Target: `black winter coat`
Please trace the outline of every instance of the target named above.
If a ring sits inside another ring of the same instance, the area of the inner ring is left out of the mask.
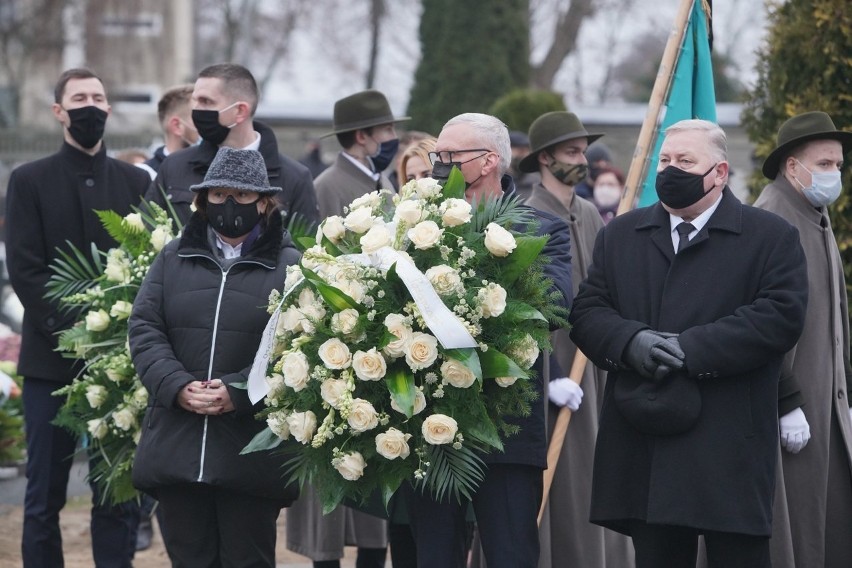
[[[105,146],[92,157],[65,142],[56,154],[17,167],[10,176],[7,195],[7,238],[6,247],[9,275],[14,289],[25,309],[22,330],[22,342],[18,371],[22,375],[70,384],[80,366],[57,351],[57,333],[70,327],[80,315],[60,310],[56,303],[45,300],[46,285],[52,274],[49,266],[59,256],[57,248],[70,253],[69,242],[85,254],[89,255],[92,245],[105,252],[117,244],[104,228],[94,210],[111,210],[123,216],[131,212],[131,206],[137,206],[151,179],[144,170],[107,156]]]
[[[219,147],[203,139],[199,145],[190,147],[166,156],[159,166],[157,178],[151,182],[146,194],[146,200],[164,206],[165,202],[162,191],[166,193],[182,224],[186,224],[191,214],[190,206],[196,194],[190,190],[191,186],[202,182],[213,159],[218,151]],[[259,151],[263,157],[267,168],[267,175],[271,186],[282,187],[283,191],[276,195],[286,224],[293,213],[298,213],[306,220],[319,223],[319,212],[311,173],[304,165],[279,153],[277,141],[273,132],[268,126],[255,121],[252,126],[261,136]]]
[[[129,323],[130,349],[136,369],[150,396],[133,470],[134,486],[155,496],[159,487],[192,482],[198,482],[288,502],[296,496],[296,487],[287,487],[282,472],[283,458],[263,451],[239,456],[241,451],[266,424],[253,416],[263,405],[251,406],[246,389],[235,387],[234,383],[245,383],[268,318],[265,308],[270,291],[283,285],[287,266],[297,263],[299,254],[282,228],[280,218],[276,214],[251,248],[241,257],[224,262],[213,250],[208,222],[197,213],[192,216],[182,238],[168,244],[154,262],[138,294]],[[177,394],[189,381],[220,378],[227,386],[236,411],[217,416],[203,416],[186,411],[177,404]]]
[[[629,520],[769,537],[778,443],[777,394],[782,358],[797,342],[804,322],[808,287],[805,259],[796,229],[776,215],[744,205],[726,187],[718,207],[701,231],[675,256],[668,213],[659,203],[615,218],[598,234],[587,279],[581,284],[570,315],[571,338],[593,363],[609,371],[595,453],[591,521],[627,534]],[[628,371],[620,361],[626,345],[639,330],[646,329],[678,333],[689,377],[698,382],[703,405],[697,424],[685,434],[655,437],[641,434],[625,420],[613,402],[613,388]]]

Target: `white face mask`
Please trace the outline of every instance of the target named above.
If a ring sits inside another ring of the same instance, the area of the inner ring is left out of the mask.
[[[811,187],[806,187],[794,176],[795,181],[802,187],[803,193],[807,200],[815,207],[820,207],[827,206],[834,202],[839,196],[841,191],[841,174],[839,170],[827,172],[812,172],[797,159],[796,160],[812,177]]]
[[[610,184],[596,184],[594,187],[593,199],[599,206],[607,208],[617,205],[621,199],[622,191],[619,186]]]

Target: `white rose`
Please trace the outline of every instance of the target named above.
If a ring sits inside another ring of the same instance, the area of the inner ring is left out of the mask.
[[[333,243],[338,243],[345,235],[346,228],[344,225],[343,218],[339,216],[335,215],[326,218],[323,222],[321,228],[322,234]]]
[[[376,436],[376,449],[378,453],[387,459],[392,460],[397,458],[406,459],[410,454],[410,449],[407,442],[411,437],[411,434],[406,434],[395,428],[389,428],[387,431]]]
[[[108,432],[108,428],[102,419],[94,419],[87,421],[87,428],[92,437],[96,439],[101,439],[105,437]]]
[[[423,219],[424,215],[422,204],[419,200],[404,200],[397,207],[394,214],[394,219],[398,221],[400,220],[410,225],[414,225],[418,223]]]
[[[442,189],[438,181],[430,177],[418,179],[417,182],[417,194],[419,197],[427,199],[439,195]]]
[[[485,229],[485,235],[484,244],[491,254],[498,257],[506,257],[516,248],[517,244],[513,235],[508,231],[496,223],[489,223]]]
[[[425,272],[425,275],[432,285],[436,293],[440,296],[450,296],[462,290],[462,282],[458,271],[447,265],[438,265],[430,268]]]
[[[295,412],[289,415],[286,419],[290,433],[295,440],[303,444],[308,444],[312,438],[317,426],[317,417],[311,410],[303,412]]]
[[[391,333],[399,339],[390,342],[383,348],[383,352],[389,356],[395,358],[404,356],[407,343],[413,331],[405,323],[405,317],[399,314],[390,314],[384,319],[384,324],[389,331]]]
[[[298,351],[287,354],[284,358],[282,364],[282,372],[284,379],[284,384],[298,392],[306,388],[309,378],[309,372],[310,368],[308,360],[304,353]]]
[[[370,209],[368,208],[359,208],[348,214],[344,221],[344,226],[348,229],[358,234],[362,234],[368,231],[374,224],[374,218]]]
[[[158,226],[153,230],[149,241],[155,251],[157,252],[161,251],[163,247],[171,241],[173,237],[168,229],[164,227]]]
[[[353,200],[349,205],[349,210],[353,211],[360,208],[374,209],[382,204],[383,199],[381,193],[377,190],[363,195]]]
[[[321,384],[320,390],[322,399],[333,408],[338,409],[342,400],[348,392],[348,388],[347,381],[342,379],[326,379]]]
[[[304,278],[303,274],[299,265],[291,265],[287,267],[286,273],[287,273],[285,280],[284,287],[285,292],[291,289],[300,282]]]
[[[382,248],[391,245],[392,237],[386,226],[377,224],[370,228],[359,240],[363,252],[367,254],[373,253]]]
[[[111,249],[107,256],[107,261],[104,273],[107,279],[114,282],[124,283],[130,278],[129,266],[129,262],[124,252],[120,249]]]
[[[143,386],[137,389],[134,393],[132,397],[132,403],[136,408],[141,409],[145,408],[147,406],[148,398],[148,390]]]
[[[145,226],[141,216],[139,213],[130,213],[124,217],[124,221],[127,225],[129,227],[138,231],[145,231]]]
[[[420,332],[413,332],[406,346],[405,353],[406,361],[410,368],[415,371],[429,367],[434,363],[438,355],[437,344],[437,340],[434,336]]]
[[[451,227],[462,225],[470,221],[472,208],[468,202],[462,199],[451,198],[444,201],[440,207],[440,211],[444,225]]]
[[[97,311],[91,311],[85,316],[86,328],[88,331],[97,332],[102,331],[107,329],[110,323],[110,315],[104,310],[102,309]]]
[[[356,351],[352,361],[352,367],[357,377],[362,380],[367,381],[377,381],[385,376],[387,369],[385,360],[381,354],[375,348],[371,348],[368,352]]]
[[[295,306],[291,306],[280,313],[276,328],[276,333],[281,333],[281,331],[291,332],[295,333],[303,330],[302,323],[304,319],[304,316],[300,310]]]
[[[357,398],[352,400],[347,421],[352,431],[358,433],[373,429],[378,426],[378,415],[372,404],[366,400]]]
[[[416,415],[423,411],[426,407],[426,401],[424,393],[420,390],[416,390],[413,411],[413,415]],[[396,411],[404,414],[403,410],[398,406],[394,398],[391,396],[391,408]]]
[[[114,369],[106,369],[105,373],[106,373],[108,379],[116,383],[121,382],[125,377],[121,372]]]
[[[353,333],[357,326],[360,316],[358,311],[351,308],[347,308],[333,315],[331,319],[331,330],[337,333],[345,335]]]
[[[107,389],[100,385],[89,385],[86,389],[86,397],[88,402],[92,408],[99,408],[105,401],[107,397]]]
[[[135,414],[131,409],[125,407],[113,413],[112,417],[117,427],[125,431],[129,431],[136,423]]]
[[[458,430],[458,425],[456,420],[451,417],[441,414],[433,414],[425,419],[422,425],[421,431],[425,441],[430,444],[437,445],[452,443]]]
[[[351,354],[346,344],[336,338],[331,338],[324,342],[318,349],[318,354],[327,368],[337,370],[348,368],[351,362]]]
[[[416,249],[423,250],[431,248],[439,243],[443,234],[443,230],[433,221],[427,220],[419,223],[407,231],[407,236],[415,246]]]
[[[507,294],[506,290],[498,284],[494,283],[490,283],[485,287],[480,289],[477,294],[477,299],[482,310],[484,318],[500,316],[505,311]]]
[[[270,413],[267,417],[267,425],[274,434],[280,438],[286,440],[290,438],[290,429],[288,421],[288,414],[284,411]]]
[[[441,374],[444,380],[449,384],[458,388],[467,388],[474,384],[476,378],[473,372],[467,367],[459,361],[452,359],[447,359],[440,367]]]
[[[131,315],[132,309],[132,303],[123,300],[119,300],[111,307],[110,312],[110,316],[114,317],[118,320],[122,320],[127,319]]]
[[[363,300],[366,293],[366,287],[361,283],[354,280],[340,280],[336,283],[336,287],[342,292],[351,298],[356,302],[360,304]]]
[[[509,346],[506,353],[515,360],[522,368],[527,369],[531,368],[539,356],[540,351],[538,346],[534,339],[528,333],[525,337]]]
[[[511,386],[518,380],[517,377],[496,377],[495,380],[496,384],[500,386],[505,388]]]
[[[336,470],[347,480],[354,481],[363,476],[364,470],[367,465],[361,453],[357,452],[352,452],[340,457],[333,459],[332,463]]]
[[[265,377],[265,380],[269,387],[269,396],[276,396],[284,391],[285,383],[283,375],[277,373],[273,373],[273,374]]]

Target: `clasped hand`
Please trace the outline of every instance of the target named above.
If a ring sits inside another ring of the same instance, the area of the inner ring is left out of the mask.
[[[226,385],[219,379],[214,379],[209,381],[193,381],[187,384],[178,394],[178,402],[181,407],[189,412],[208,415],[216,415],[235,410]]]
[[[641,330],[628,343],[625,349],[623,357],[625,363],[632,369],[646,379],[661,380],[670,373],[684,368],[685,362],[685,355],[680,346],[677,334],[657,332],[652,330]]]

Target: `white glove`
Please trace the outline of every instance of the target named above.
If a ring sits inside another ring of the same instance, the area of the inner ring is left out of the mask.
[[[578,410],[582,401],[583,395],[583,391],[577,383],[569,378],[560,378],[552,380],[549,384],[548,396],[551,402],[558,406],[567,406],[572,412]]]
[[[797,408],[779,418],[781,446],[791,453],[796,454],[806,446],[810,438],[810,428],[804,413],[801,408]]]

